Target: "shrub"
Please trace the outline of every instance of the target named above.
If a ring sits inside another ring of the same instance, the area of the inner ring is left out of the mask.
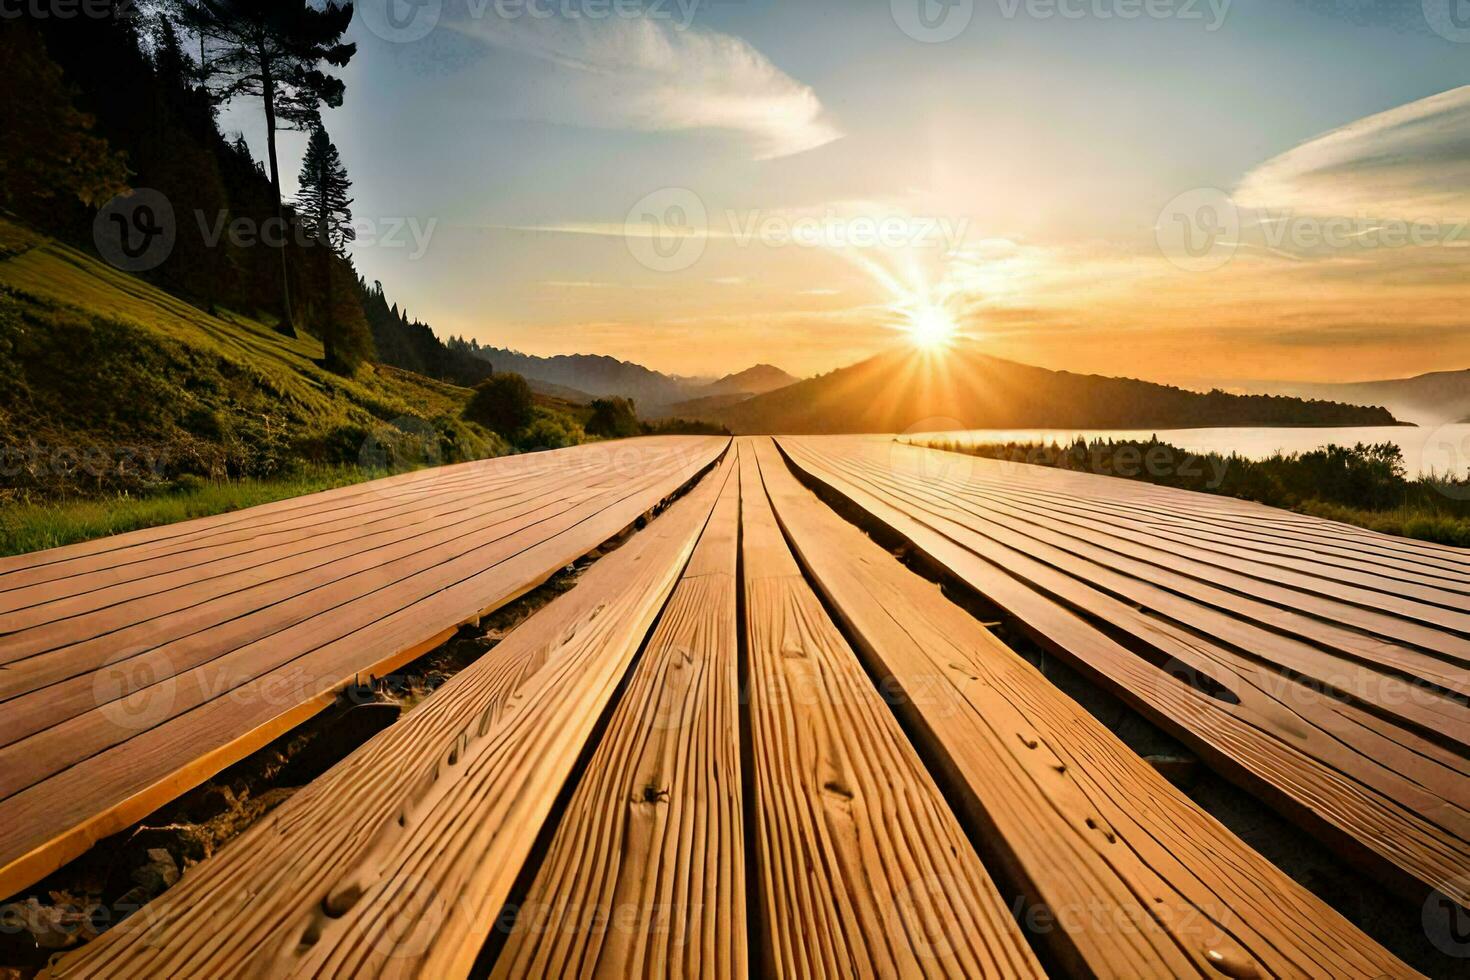
[[[538,408],[533,422],[519,435],[516,444],[521,451],[532,451],[563,448],[580,444],[585,441],[585,433],[581,425],[564,414]]]
[[[462,416],[510,440],[534,421],[534,404],[531,389],[524,377],[513,373],[498,373],[477,385],[471,398]]]
[[[591,415],[584,428],[588,434],[608,438],[620,438],[640,435],[642,431],[638,421],[633,400],[619,397],[613,397],[605,399],[596,399],[591,402]]]

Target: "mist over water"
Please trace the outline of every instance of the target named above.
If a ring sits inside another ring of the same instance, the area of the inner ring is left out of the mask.
[[[1442,475],[1464,475],[1470,471],[1470,424],[1449,424],[1438,426],[1406,427],[1228,427],[1163,430],[983,429],[927,433],[907,433],[899,438],[910,442],[949,441],[970,444],[1021,442],[1069,442],[1080,436],[1086,439],[1145,439],[1155,435],[1159,440],[1192,452],[1237,453],[1251,459],[1264,459],[1276,453],[1305,452],[1332,444],[1351,446],[1357,443],[1393,443],[1401,447],[1407,476]]]

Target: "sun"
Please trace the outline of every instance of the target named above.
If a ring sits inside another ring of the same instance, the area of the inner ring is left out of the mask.
[[[949,345],[956,333],[956,324],[948,312],[940,306],[925,304],[909,313],[908,333],[910,341],[921,349],[932,350]]]

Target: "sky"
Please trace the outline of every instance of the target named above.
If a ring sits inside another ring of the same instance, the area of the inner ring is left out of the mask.
[[[349,34],[360,50],[344,72],[346,103],[324,117],[354,181],[357,268],[435,330],[535,353],[605,353],[674,373],[715,377],[764,361],[805,377],[932,334],[959,333],[998,355],[1046,367],[1191,384],[1244,380],[1364,380],[1470,366],[1470,0],[361,0]],[[240,105],[223,122],[261,146],[259,113]],[[283,140],[290,193],[304,136]]]

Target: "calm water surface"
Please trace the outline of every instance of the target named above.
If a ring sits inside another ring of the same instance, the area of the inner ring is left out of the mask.
[[[1409,476],[1433,473],[1464,475],[1470,472],[1470,424],[1449,424],[1436,427],[1248,428],[1206,428],[1163,430],[1075,430],[1069,429],[977,430],[908,434],[899,437],[908,441],[946,440],[971,444],[999,442],[1070,441],[1079,435],[1089,439],[1144,439],[1156,434],[1160,440],[1193,452],[1237,453],[1252,459],[1265,458],[1277,452],[1296,452],[1316,449],[1332,443],[1349,446],[1359,443],[1396,443],[1402,451]]]

